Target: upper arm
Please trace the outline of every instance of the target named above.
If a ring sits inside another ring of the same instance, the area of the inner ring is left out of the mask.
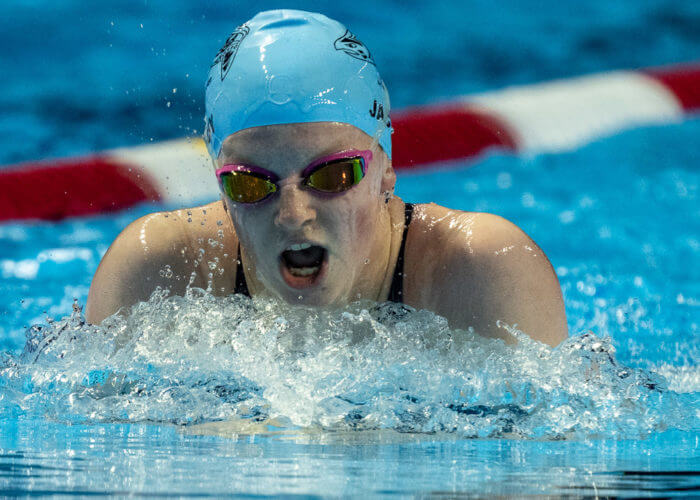
[[[98,323],[120,309],[148,299],[157,286],[170,289],[171,294],[184,291],[189,278],[184,266],[189,251],[179,232],[177,220],[169,220],[166,213],[155,213],[143,217],[133,222],[119,234],[104,256],[93,278],[89,291],[86,309],[87,320],[91,323]]]
[[[557,277],[546,255],[521,229],[505,219],[491,214],[476,214],[471,230],[472,240],[454,239],[447,256],[451,273],[447,281],[451,284],[443,289],[456,291],[461,289],[461,293],[452,293],[442,297],[448,319],[462,327],[472,326],[478,334],[509,339],[505,326],[515,327],[536,340],[554,346],[564,340],[568,334],[563,298]]]

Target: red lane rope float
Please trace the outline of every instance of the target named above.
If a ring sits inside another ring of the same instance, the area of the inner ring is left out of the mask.
[[[48,162],[26,163],[0,172],[0,220],[17,219],[38,219],[57,220],[70,216],[78,216],[119,210],[146,201],[160,201],[161,195],[145,173],[103,157],[89,157]]]
[[[597,139],[634,127],[679,122],[688,114],[700,110],[700,62],[678,66],[640,71],[621,71],[513,88],[459,98],[451,102],[396,111],[391,115],[395,132],[393,139],[393,166],[398,169],[409,169],[475,157],[490,149],[497,149],[523,154],[533,154],[571,150]],[[115,150],[88,157],[27,163],[0,170],[0,220],[42,219],[57,220],[65,217],[94,214],[124,209],[144,201],[163,201],[184,206],[212,200],[219,196],[211,163],[201,138],[188,139]]]
[[[479,111],[466,109],[463,105],[444,105],[411,108],[393,113],[392,120],[395,130],[392,139],[393,155],[392,164],[396,169],[408,168],[433,163],[475,157],[490,147],[515,151],[517,147],[515,141],[506,124],[501,122],[498,118]]]
[[[682,105],[685,111],[691,112],[700,110],[700,64],[695,65],[680,66],[662,69],[653,70],[648,70],[647,74],[661,83],[671,91]]]

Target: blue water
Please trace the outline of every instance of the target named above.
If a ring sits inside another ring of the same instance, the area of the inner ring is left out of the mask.
[[[391,496],[443,494],[685,496],[700,489],[699,406],[700,207],[698,203],[700,119],[692,118],[681,124],[632,130],[569,153],[522,158],[492,153],[475,163],[460,163],[400,176],[396,191],[409,202],[433,201],[453,208],[498,213],[524,228],[547,253],[561,279],[571,339],[554,351],[524,342],[518,349],[472,338],[467,345],[430,340],[462,337],[428,314],[414,313],[398,324],[378,319],[359,305],[342,316],[298,316],[299,311],[269,310],[197,295],[181,302],[157,299],[101,328],[84,326],[72,303],[84,304],[92,275],[112,239],[135,217],[167,206],[144,205],[123,213],[60,222],[0,225],[0,422],[0,494],[268,495],[281,494],[335,495],[357,493]],[[203,86],[210,59],[236,23],[253,15],[258,5],[251,2],[208,2],[203,6],[182,2],[98,3],[87,11],[77,2],[51,3],[37,0],[0,8],[0,65],[8,76],[0,81],[0,164],[73,154],[182,136],[200,130]],[[290,6],[320,10],[347,23],[370,47],[398,108],[478,91],[612,69],[641,67],[694,60],[700,47],[700,5],[692,2],[653,1],[608,3],[598,0],[580,4],[549,1],[449,4],[355,2],[343,6],[301,1]],[[245,313],[255,321],[243,325],[209,319]],[[280,332],[289,340],[276,351]],[[401,356],[414,356],[408,368]]]

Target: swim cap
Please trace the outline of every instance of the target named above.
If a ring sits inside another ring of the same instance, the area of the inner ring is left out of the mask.
[[[213,157],[218,157],[224,139],[235,132],[252,127],[267,125],[327,121],[351,124],[377,140],[387,154],[391,158],[391,128],[388,93],[368,49],[343,25],[321,14],[295,10],[272,10],[260,13],[236,29],[228,38],[212,64],[207,82],[205,103],[206,111],[204,138]]]

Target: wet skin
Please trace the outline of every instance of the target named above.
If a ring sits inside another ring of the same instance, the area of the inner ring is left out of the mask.
[[[389,159],[365,132],[346,124],[325,122],[259,127],[238,132],[226,139],[216,166],[232,163],[256,165],[276,173],[282,179],[280,192],[263,202],[248,205],[234,203],[227,199],[191,209],[152,214],[135,221],[120,234],[106,254],[95,275],[88,298],[87,319],[95,324],[122,307],[147,299],[156,286],[167,288],[174,294],[183,294],[188,284],[207,289],[218,296],[234,293],[237,249],[240,242],[247,283],[252,296],[274,296],[292,304],[339,306],[360,298],[384,302],[388,295],[404,228],[404,201],[393,195],[386,204],[386,193],[393,193],[395,176]],[[555,346],[568,335],[560,285],[546,256],[532,240],[513,224],[495,215],[452,210],[433,204],[418,204],[415,208],[406,243],[404,274],[404,302],[410,306],[431,310],[447,318],[453,327],[470,328],[483,335],[511,339],[503,325],[516,325],[535,339]],[[373,150],[373,156],[364,179],[357,186],[341,194],[329,196],[301,188],[299,173],[306,165],[323,156],[348,149]],[[298,287],[286,279],[280,257],[285,248],[305,241],[326,249],[325,267],[311,285]]]

